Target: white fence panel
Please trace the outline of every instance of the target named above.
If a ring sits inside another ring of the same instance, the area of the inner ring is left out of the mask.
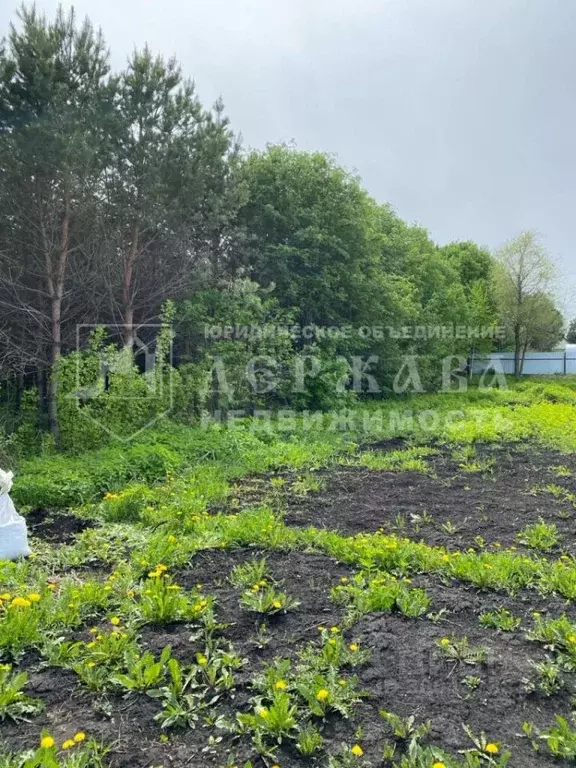
[[[523,369],[523,374],[534,375],[576,374],[576,346],[566,348],[565,352],[561,351],[543,352],[528,352],[525,357]],[[493,367],[502,370],[504,374],[510,375],[514,374],[514,354],[510,352],[495,353],[475,359],[472,367],[473,373],[481,373],[488,368]]]

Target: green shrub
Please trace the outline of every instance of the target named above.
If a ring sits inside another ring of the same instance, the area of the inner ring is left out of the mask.
[[[146,505],[151,496],[151,492],[147,486],[140,484],[128,486],[118,493],[107,493],[104,498],[103,508],[105,517],[108,522],[135,522],[141,519],[142,511]]]

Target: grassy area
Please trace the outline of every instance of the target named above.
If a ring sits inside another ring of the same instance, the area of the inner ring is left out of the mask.
[[[142,442],[74,457],[47,456],[22,463],[13,496],[28,516],[35,554],[26,561],[0,564],[0,767],[213,765],[292,766],[443,768],[552,765],[576,760],[576,727],[571,717],[576,687],[576,380],[524,381],[510,390],[430,395],[380,403],[313,423],[301,416],[278,432],[240,421],[231,428],[172,427],[143,436]]]

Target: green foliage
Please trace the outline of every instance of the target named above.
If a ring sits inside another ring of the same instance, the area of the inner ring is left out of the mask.
[[[432,725],[430,721],[416,725],[415,717],[411,716],[403,718],[394,713],[380,709],[380,715],[392,729],[394,737],[402,741],[407,741],[413,739],[417,741],[421,740],[430,733]]]
[[[347,607],[348,611],[348,621],[352,623],[357,621],[360,616],[366,613],[378,611],[398,611],[408,616],[416,618],[426,614],[432,602],[424,590],[408,587],[409,580],[399,580],[387,574],[372,577],[368,574],[360,573],[354,576],[351,582],[335,587],[332,591],[332,596],[335,601]]]
[[[171,656],[171,646],[166,646],[162,651],[160,657],[157,661],[153,654],[149,651],[141,655],[139,653],[126,656],[126,666],[127,670],[125,674],[118,673],[110,679],[112,683],[129,692],[147,692],[157,687],[164,678],[166,671],[166,667]]]
[[[440,650],[441,654],[451,661],[470,665],[485,664],[489,657],[489,648],[482,646],[474,646],[470,644],[467,637],[457,638],[451,638],[443,637],[436,643]]]
[[[211,600],[196,592],[189,595],[185,593],[179,585],[173,583],[171,578],[165,575],[160,565],[155,571],[150,572],[149,577],[143,585],[141,592],[141,601],[140,608],[143,621],[158,624],[164,624],[172,622],[185,620],[189,621],[197,620],[211,612]]]
[[[567,661],[572,665],[576,665],[576,626],[565,614],[557,618],[544,618],[539,614],[535,614],[533,627],[527,634],[528,639],[541,643],[546,647],[558,653]]]
[[[492,628],[499,629],[505,632],[509,632],[513,631],[519,627],[521,623],[521,619],[515,616],[508,610],[504,608],[500,608],[493,611],[487,611],[481,614],[479,618],[479,622],[482,626]]]
[[[91,738],[81,743],[75,743],[73,739],[73,748],[66,752],[59,752],[56,744],[50,747],[42,747],[17,754],[6,754],[0,755],[0,768],[106,768],[105,757],[110,750],[94,739]],[[42,732],[42,740],[47,739],[54,741],[46,732]]]
[[[557,715],[555,719],[555,723],[538,736],[545,744],[550,754],[556,757],[571,761],[576,760],[576,730],[564,717]]]
[[[537,691],[545,696],[549,697],[558,693],[566,687],[566,682],[563,673],[563,666],[554,660],[547,658],[545,660],[536,662],[531,660],[530,665],[534,670],[534,677],[524,680],[524,687],[527,692],[532,692]]]
[[[135,522],[141,519],[143,509],[151,495],[148,487],[142,484],[128,485],[122,490],[116,493],[105,493],[103,506],[105,519],[110,522]]]
[[[571,321],[566,335],[566,339],[567,343],[572,344],[576,344],[576,318]]]
[[[28,681],[28,674],[24,672],[17,673],[12,671],[11,665],[4,665],[0,664],[0,721],[9,718],[15,722],[28,720],[31,716],[40,712],[43,707],[42,702],[31,698],[24,693],[24,689]]]
[[[299,601],[292,599],[284,592],[279,590],[276,586],[269,585],[254,584],[252,587],[244,591],[240,599],[240,603],[243,608],[256,613],[269,615],[294,610],[299,606]]]
[[[555,523],[548,523],[541,518],[538,523],[530,524],[526,526],[518,535],[518,540],[522,543],[531,548],[546,552],[550,551],[558,545],[560,538],[557,527]]]
[[[229,577],[233,586],[240,588],[249,588],[255,585],[261,587],[266,586],[266,581],[268,577],[267,560],[265,558],[249,560],[245,563],[235,566]]]
[[[351,463],[355,465],[367,467],[372,470],[403,471],[414,471],[426,473],[430,471],[428,466],[424,459],[425,457],[435,455],[436,451],[431,448],[422,446],[387,452],[379,451],[365,451],[360,453],[358,457],[352,457],[345,463]]]

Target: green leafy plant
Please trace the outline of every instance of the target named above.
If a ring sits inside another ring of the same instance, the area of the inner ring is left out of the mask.
[[[15,673],[10,665],[0,665],[0,720],[10,719],[16,722],[21,721],[27,721],[30,717],[39,713],[44,707],[40,700],[31,698],[24,693],[24,689],[28,681],[28,674],[24,672]]]
[[[256,585],[260,587],[265,586],[269,580],[267,561],[265,557],[260,559],[254,559],[250,560],[245,563],[235,566],[231,573],[229,578],[232,585],[238,588],[247,589]]]
[[[482,679],[478,676],[474,675],[467,675],[461,680],[462,684],[466,686],[471,692],[479,688],[482,683]]]
[[[32,749],[19,754],[8,754],[0,755],[0,768],[106,768],[105,758],[109,749],[94,739],[87,739],[84,733],[80,733],[65,742],[66,750],[60,750],[53,737],[43,730],[41,737],[40,746],[36,749]]]
[[[549,753],[556,757],[571,761],[576,760],[576,729],[563,717],[558,714],[555,718],[555,723],[548,728],[545,732],[539,734],[539,739],[545,743]]]
[[[190,594],[186,594],[179,585],[173,583],[172,579],[160,570],[162,566],[158,566],[156,570],[152,571],[141,590],[140,614],[143,621],[158,624],[164,624],[174,621],[186,621],[199,620],[212,611],[211,599],[196,591]]]
[[[339,585],[332,590],[332,598],[339,604],[347,605],[348,611],[347,621],[351,624],[358,620],[363,614],[378,611],[398,611],[408,616],[416,618],[425,615],[432,602],[424,590],[417,588],[410,588],[407,581],[398,579],[388,575],[371,576],[361,571],[353,577],[352,581],[344,585]]]
[[[483,646],[471,646],[467,637],[457,638],[449,638],[445,637],[437,641],[437,645],[441,652],[448,660],[469,665],[485,664],[489,657],[489,649]]]
[[[419,741],[430,733],[431,727],[431,722],[427,721],[423,723],[417,724],[414,716],[410,716],[404,718],[394,713],[384,710],[380,710],[379,714],[387,723],[391,727],[394,737],[401,741],[405,741],[414,740]]]
[[[171,646],[166,646],[162,651],[158,661],[150,651],[143,654],[127,652],[124,657],[124,663],[127,673],[117,673],[112,677],[110,682],[130,692],[146,692],[158,686],[166,674],[166,667],[171,655]]]
[[[352,678],[343,678],[336,668],[331,668],[323,674],[316,674],[313,668],[309,670],[300,669],[294,687],[306,705],[307,710],[314,716],[323,718],[331,711],[337,712],[344,717],[349,717],[355,704],[361,700],[356,687],[356,680]]]
[[[296,739],[296,747],[303,757],[310,757],[316,754],[322,749],[324,741],[320,732],[316,726],[310,722],[306,722],[305,724],[299,727]]]
[[[493,611],[487,611],[481,614],[479,618],[479,622],[483,627],[499,629],[505,632],[510,632],[515,630],[521,625],[521,619],[515,616],[508,610],[504,608],[499,608]]]
[[[522,543],[531,548],[541,551],[548,552],[558,545],[560,537],[555,523],[547,523],[541,517],[538,522],[527,526],[518,534],[518,540]]]
[[[466,734],[473,743],[473,748],[460,751],[468,758],[477,759],[478,765],[485,764],[499,768],[504,768],[508,763],[511,756],[510,752],[502,750],[501,745],[497,742],[489,740],[484,732],[476,736],[468,725],[464,725],[463,728]]]
[[[293,737],[297,731],[297,706],[292,695],[283,691],[276,691],[268,705],[264,704],[257,700],[251,713],[237,713],[237,721],[241,732],[251,732],[254,744],[260,752],[266,753],[271,744],[281,744],[285,739]]]
[[[561,664],[553,659],[548,658],[537,662],[529,659],[529,663],[535,672],[535,677],[523,680],[525,690],[530,693],[537,691],[547,697],[553,696],[563,690],[566,686],[566,682]]]
[[[281,591],[274,586],[261,586],[257,584],[251,588],[244,591],[240,599],[241,606],[250,611],[261,614],[272,615],[282,612],[294,610],[301,604],[296,600],[289,597],[286,593]]]
[[[162,711],[155,716],[155,720],[159,722],[163,729],[180,728],[195,728],[202,710],[202,702],[201,697],[196,688],[196,673],[194,668],[184,669],[174,657],[167,661],[167,666],[169,678],[167,684],[158,689],[147,692],[150,696],[160,699],[162,703]]]

